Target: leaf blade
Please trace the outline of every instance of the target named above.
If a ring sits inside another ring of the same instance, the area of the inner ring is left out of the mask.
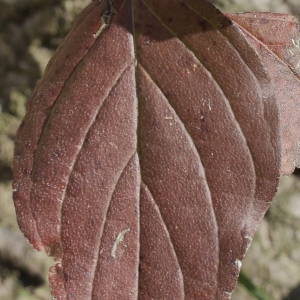
[[[72,296],[82,299],[109,299],[116,297],[138,299],[174,297],[178,299],[229,299],[237,280],[241,262],[259,222],[269,205],[278,183],[281,156],[277,104],[270,89],[271,83],[263,64],[239,28],[207,2],[168,0],[162,3],[152,0],[136,1],[115,1],[116,15],[109,16],[110,23],[100,34],[93,45],[83,51],[85,57],[67,68],[70,78],[57,88],[57,100],[45,105],[52,110],[50,117],[44,115],[38,131],[20,129],[17,140],[15,187],[18,191],[22,183],[25,164],[31,164],[33,182],[31,196],[15,193],[15,200],[21,228],[37,248],[43,247],[59,261],[50,271],[50,280],[54,297],[64,300]],[[84,32],[89,41],[103,24],[103,17],[110,2],[102,4],[94,2],[83,15],[90,22]],[[58,79],[46,76],[31,100],[27,117],[33,127],[35,111],[40,104],[37,94]],[[48,75],[63,58],[64,45],[47,68]],[[30,144],[30,158],[23,164],[22,146]],[[37,229],[25,223],[29,220],[36,220]],[[71,35],[64,44],[78,43]],[[72,34],[84,24],[81,17]],[[162,235],[161,244],[155,239],[158,232]],[[30,137],[34,132],[35,140]]]

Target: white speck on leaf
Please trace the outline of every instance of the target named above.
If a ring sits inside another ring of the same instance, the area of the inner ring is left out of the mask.
[[[237,264],[238,270],[240,270],[242,265],[242,261],[237,259],[235,262],[236,266]]]
[[[112,248],[111,255],[114,258],[116,258],[116,253],[118,245],[123,241],[126,234],[126,233],[130,231],[130,229],[127,229],[119,233]]]

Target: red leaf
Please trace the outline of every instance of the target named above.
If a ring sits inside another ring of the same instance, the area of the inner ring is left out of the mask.
[[[284,152],[285,161],[281,163],[281,141],[287,147],[286,129],[279,121],[297,128],[284,117],[282,102],[278,104],[275,97],[292,87],[285,82],[273,93],[275,72],[269,77],[256,44],[251,47],[253,37],[243,34],[242,29],[206,1],[152,0],[115,0],[113,8],[110,0],[93,2],[79,17],[68,36],[49,63],[44,78],[39,82],[28,103],[27,112],[16,138],[14,170],[14,199],[20,228],[36,249],[44,249],[59,262],[50,270],[50,281],[54,299],[229,299],[237,279],[242,260],[258,225],[275,193],[281,168],[290,171],[291,158],[296,159],[295,152],[290,156]],[[285,111],[287,116],[293,106],[288,104]],[[268,70],[274,67],[267,61]]]
[[[265,13],[244,13],[240,14],[228,14],[229,17],[239,24],[249,41],[262,59],[267,67],[273,83],[273,88],[278,102],[279,108],[281,135],[283,139],[282,148],[282,156],[281,174],[288,175],[292,173],[295,168],[300,166],[299,135],[298,129],[300,124],[298,109],[300,102],[299,98],[300,90],[299,80],[300,78],[300,41],[299,28],[295,17],[283,14]]]

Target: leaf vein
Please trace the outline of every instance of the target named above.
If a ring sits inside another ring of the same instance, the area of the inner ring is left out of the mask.
[[[62,209],[67,192],[70,182],[70,178],[74,169],[76,165],[81,152],[86,141],[90,131],[102,109],[104,107],[105,103],[111,94],[111,93],[121,79],[123,74],[132,66],[132,61],[130,64],[123,69],[120,73],[120,74],[112,86],[107,95],[94,115],[91,122],[87,128],[86,132],[79,146],[77,147],[78,151],[74,157],[74,161],[70,167],[70,171],[66,181],[66,186],[63,193],[62,198],[63,199],[59,200],[61,203],[61,209]],[[62,214],[60,211],[60,221],[59,228],[61,228],[61,220]]]
[[[166,23],[158,16],[151,9],[144,0],[142,0],[142,1],[148,9],[161,23],[179,42],[183,44],[188,51],[193,55],[206,70],[211,76],[215,83],[218,88],[223,95],[231,114],[235,121],[237,128],[240,132],[240,136],[242,137],[250,155],[251,160],[253,167],[254,174],[255,184],[253,199],[251,205],[253,205],[253,201],[254,201],[257,188],[257,177],[253,154],[249,146],[248,142],[240,124],[239,123],[235,115],[229,99],[220,86],[213,74],[209,69],[205,63],[197,56],[195,52],[178,37],[176,33],[172,31]],[[251,69],[250,71],[253,75],[256,81],[257,80],[252,71]],[[219,258],[218,265],[218,270],[219,268],[220,260]],[[219,277],[219,271],[217,271],[217,277]],[[194,11],[189,5],[188,7],[193,11]],[[231,44],[232,44],[228,38],[227,38]],[[248,68],[249,70],[249,68],[246,63],[245,63]],[[200,14],[196,12],[199,16]],[[243,58],[242,59],[244,62]],[[219,278],[218,281],[219,283]],[[217,289],[216,292],[217,294]]]
[[[30,176],[31,183],[30,184],[30,189],[29,193],[30,199],[30,210],[33,217],[34,227],[36,228],[36,232],[42,243],[44,243],[43,242],[40,237],[39,231],[38,230],[37,221],[35,217],[34,216],[31,205],[32,200],[33,180],[32,176],[36,160],[36,155],[41,143],[42,139],[43,138],[45,133],[45,129],[50,121],[51,117],[52,116],[56,106],[58,105],[60,95],[61,95],[64,89],[64,88],[70,80],[73,74],[88,54],[93,47],[95,46],[95,41],[92,46],[91,46],[77,63],[74,67],[73,71],[69,74],[61,88],[61,89],[51,106],[50,109],[47,109],[43,111],[45,113],[50,110],[50,114],[46,119],[42,127],[43,127],[41,135],[38,140],[36,148],[32,153],[33,157],[32,170]],[[83,22],[88,18],[88,14],[81,22],[76,29],[78,29]],[[50,68],[49,72],[52,68]],[[53,67],[53,65],[50,66]],[[35,114],[37,113],[36,111]]]
[[[74,67],[74,68],[67,78],[62,86],[60,91],[57,96],[50,108],[50,109],[45,110],[42,112],[50,112],[50,114],[47,118],[45,122],[45,124],[43,124],[44,129],[48,124],[50,121],[52,115],[53,115],[55,108],[58,104],[60,95],[61,95],[64,89],[64,88],[70,80],[72,76],[76,71],[76,70],[88,54],[94,46],[95,45],[95,41],[92,46],[89,49],[77,63]],[[37,145],[34,155],[33,153],[34,157],[39,147],[45,131],[43,130],[43,131],[37,144]],[[34,159],[33,166],[35,161],[35,156]]]
[[[126,169],[136,154],[136,149],[133,154],[134,155],[131,155],[129,159],[126,163],[119,175],[118,179],[117,179],[111,194],[110,197],[109,203],[108,204],[107,209],[105,213],[105,217],[103,221],[104,226],[102,227],[102,231],[100,235],[99,242],[96,248],[97,248],[97,251],[96,252],[98,253],[97,257],[97,261],[95,261],[95,264],[93,272],[92,281],[93,281],[92,286],[91,293],[89,299],[93,299],[92,298],[94,291],[95,282],[96,276],[97,266],[100,258],[101,244],[103,233],[105,230],[105,226],[107,219],[108,214],[111,203],[113,197],[117,187]]]
[[[144,67],[139,63],[140,65],[151,80],[159,90],[165,100],[170,108],[173,110],[185,133],[189,141],[190,141],[195,154],[196,154],[199,164],[203,170],[203,174],[204,180],[206,184],[206,188],[209,196],[209,203],[211,207],[211,210],[213,214],[214,223],[217,231],[218,231],[218,224],[212,200],[209,184],[206,177],[205,173],[205,169],[202,163],[201,158],[198,151],[195,143],[194,140],[188,130],[184,124],[184,123],[180,118],[177,112],[173,106],[171,104],[168,99],[164,94],[161,89],[158,85],[153,79]],[[217,241],[219,245],[219,239],[217,235]],[[217,250],[219,253],[219,246]]]
[[[142,180],[141,182],[148,191],[151,196],[152,199],[154,203],[157,208],[159,215],[159,216],[163,223],[163,225],[168,235],[172,249],[175,255],[176,259],[179,269],[181,276],[182,282],[182,286],[184,298],[185,298],[185,292],[183,274],[182,269],[179,261],[178,256],[175,249],[174,244],[171,237],[169,230],[161,214],[159,207],[156,202],[152,192],[150,190],[147,184]]]

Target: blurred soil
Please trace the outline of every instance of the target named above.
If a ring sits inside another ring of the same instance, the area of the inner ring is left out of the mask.
[[[91,0],[0,0],[0,300],[7,300],[46,300],[51,299],[47,278],[48,268],[53,264],[53,260],[47,257],[43,252],[39,253],[32,248],[18,229],[11,194],[13,147],[14,136],[25,110],[26,101],[37,81],[42,75],[48,61],[59,44],[67,33],[75,17]],[[300,182],[298,177],[292,176],[288,178],[282,178],[279,191],[269,211],[263,221],[244,261],[242,269],[257,285],[265,290],[273,300],[300,300]],[[300,16],[300,0],[213,0],[221,9],[228,12],[252,10],[259,11],[272,11],[290,13]],[[242,286],[238,286],[232,297],[233,300],[249,300],[253,299]]]

